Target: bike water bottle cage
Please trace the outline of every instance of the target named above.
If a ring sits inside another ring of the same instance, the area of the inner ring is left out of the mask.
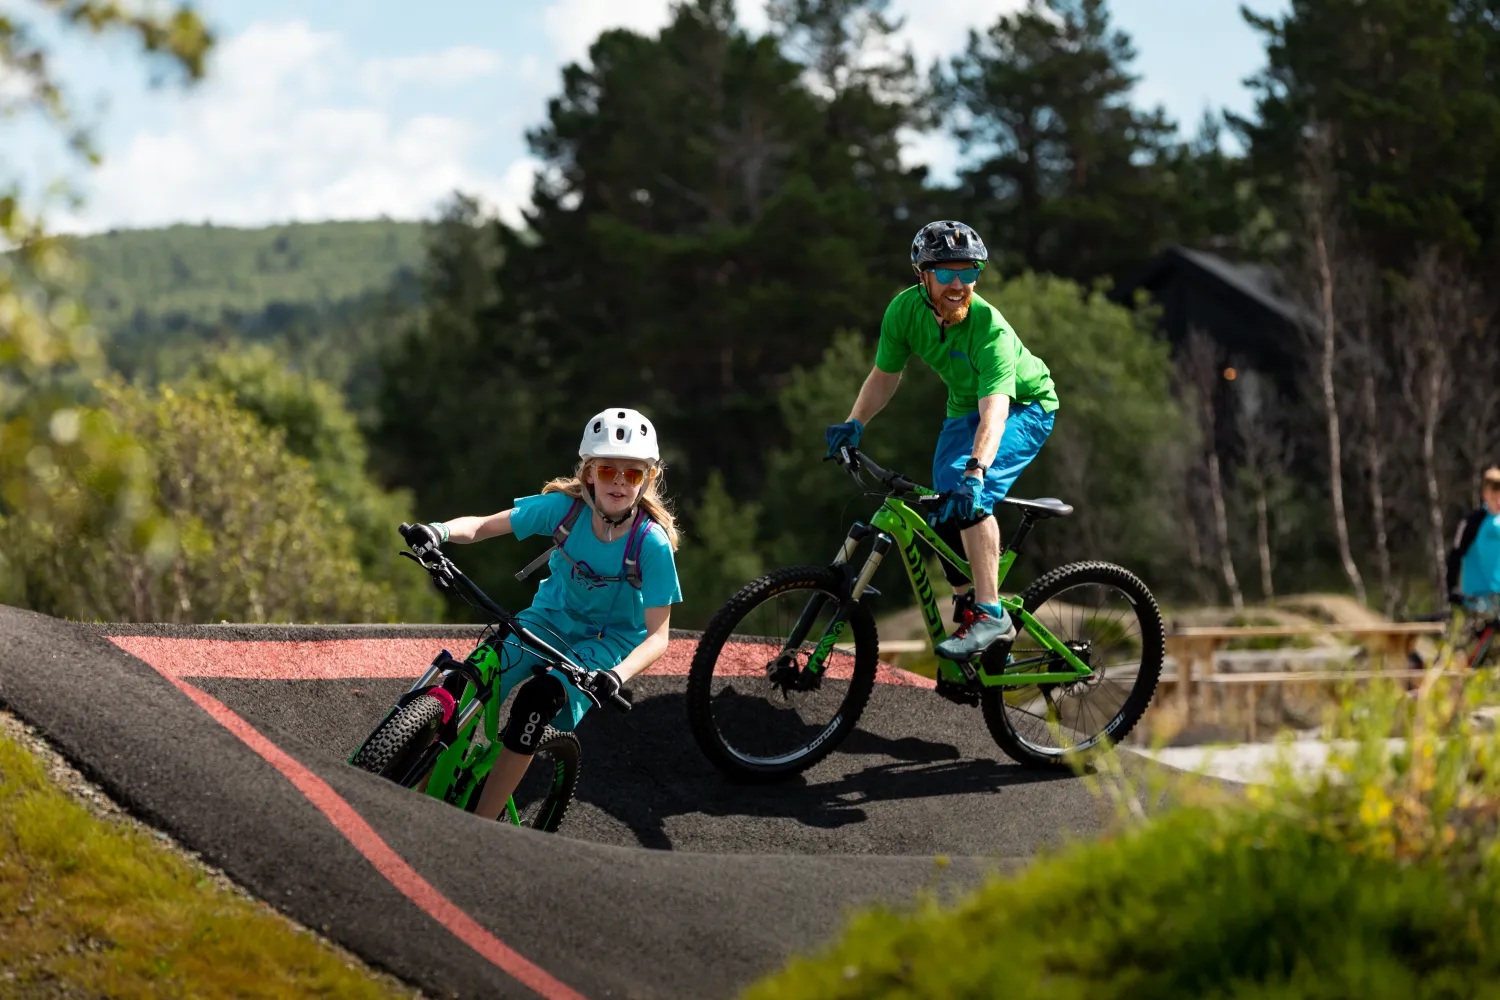
[[[572,566],[577,573],[592,583],[626,582],[639,591],[642,587],[642,577],[639,563],[645,537],[649,532],[652,520],[644,510],[639,510],[629,532],[620,575],[603,577],[586,564],[577,562],[566,550],[565,543],[586,506],[581,499],[576,497],[553,533],[553,546],[541,554],[516,574],[516,580],[525,580],[549,560],[554,551],[560,553]]]

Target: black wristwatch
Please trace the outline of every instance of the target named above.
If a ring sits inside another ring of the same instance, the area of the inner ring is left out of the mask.
[[[983,479],[987,471],[987,467],[978,462],[976,458],[970,457],[967,462],[964,468],[964,474],[975,473],[978,478]]]

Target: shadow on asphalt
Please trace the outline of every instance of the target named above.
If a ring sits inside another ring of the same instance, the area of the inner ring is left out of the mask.
[[[856,729],[830,756],[807,772],[770,785],[737,784],[716,770],[699,750],[688,731],[683,678],[635,678],[635,709],[629,713],[593,710],[578,728],[584,753],[577,798],[560,831],[567,838],[620,846],[707,853],[1001,856],[1025,857],[1070,835],[1098,829],[1107,808],[1067,771],[1037,772],[1012,763],[994,744],[977,709],[955,706],[925,689],[879,685]],[[392,680],[271,681],[203,678],[197,682],[280,742],[308,747],[330,764],[343,761],[408,683]]]
[[[913,736],[889,737],[865,728],[856,729],[831,756],[811,770],[768,785],[732,782],[708,763],[688,737],[684,746],[685,694],[677,690],[639,697],[629,715],[595,711],[579,731],[585,745],[585,772],[578,791],[578,800],[595,806],[630,828],[642,847],[661,849],[680,847],[667,832],[671,819],[685,816],[778,819],[827,830],[863,823],[895,804],[932,803],[931,826],[940,828],[953,817],[954,802],[936,802],[947,797],[989,796],[1012,787],[1071,779],[1071,772],[1040,772],[997,760],[966,757],[955,744]],[[977,712],[971,718],[984,731]]]

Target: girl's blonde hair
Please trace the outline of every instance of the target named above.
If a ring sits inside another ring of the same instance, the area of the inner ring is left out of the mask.
[[[662,493],[663,465],[657,464],[651,469],[638,501],[649,517],[662,528],[673,551],[677,550],[679,542],[679,533],[675,523],[675,516],[668,501]],[[581,500],[584,495],[583,473],[593,459],[584,459],[579,462],[572,477],[562,477],[554,479],[544,485],[542,493],[562,493]]]

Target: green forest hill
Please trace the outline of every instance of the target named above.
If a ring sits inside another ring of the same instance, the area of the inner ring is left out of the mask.
[[[421,223],[378,220],[298,223],[251,229],[204,225],[177,225],[161,229],[117,230],[76,240],[75,251],[88,267],[89,289],[87,300],[97,324],[112,333],[185,325],[216,325],[229,316],[247,320],[277,308],[332,307],[382,291],[403,273],[414,276],[423,256]]]
[[[334,380],[347,383],[351,376],[348,359],[369,345],[349,342],[367,337],[372,312],[389,315],[416,304],[417,278],[423,255],[422,223],[376,220],[297,223],[250,229],[205,225],[177,225],[162,229],[118,230],[77,239],[72,246],[86,267],[86,299],[94,322],[107,336],[112,361],[121,371],[150,379],[170,376],[208,343],[236,340],[267,342]]]

